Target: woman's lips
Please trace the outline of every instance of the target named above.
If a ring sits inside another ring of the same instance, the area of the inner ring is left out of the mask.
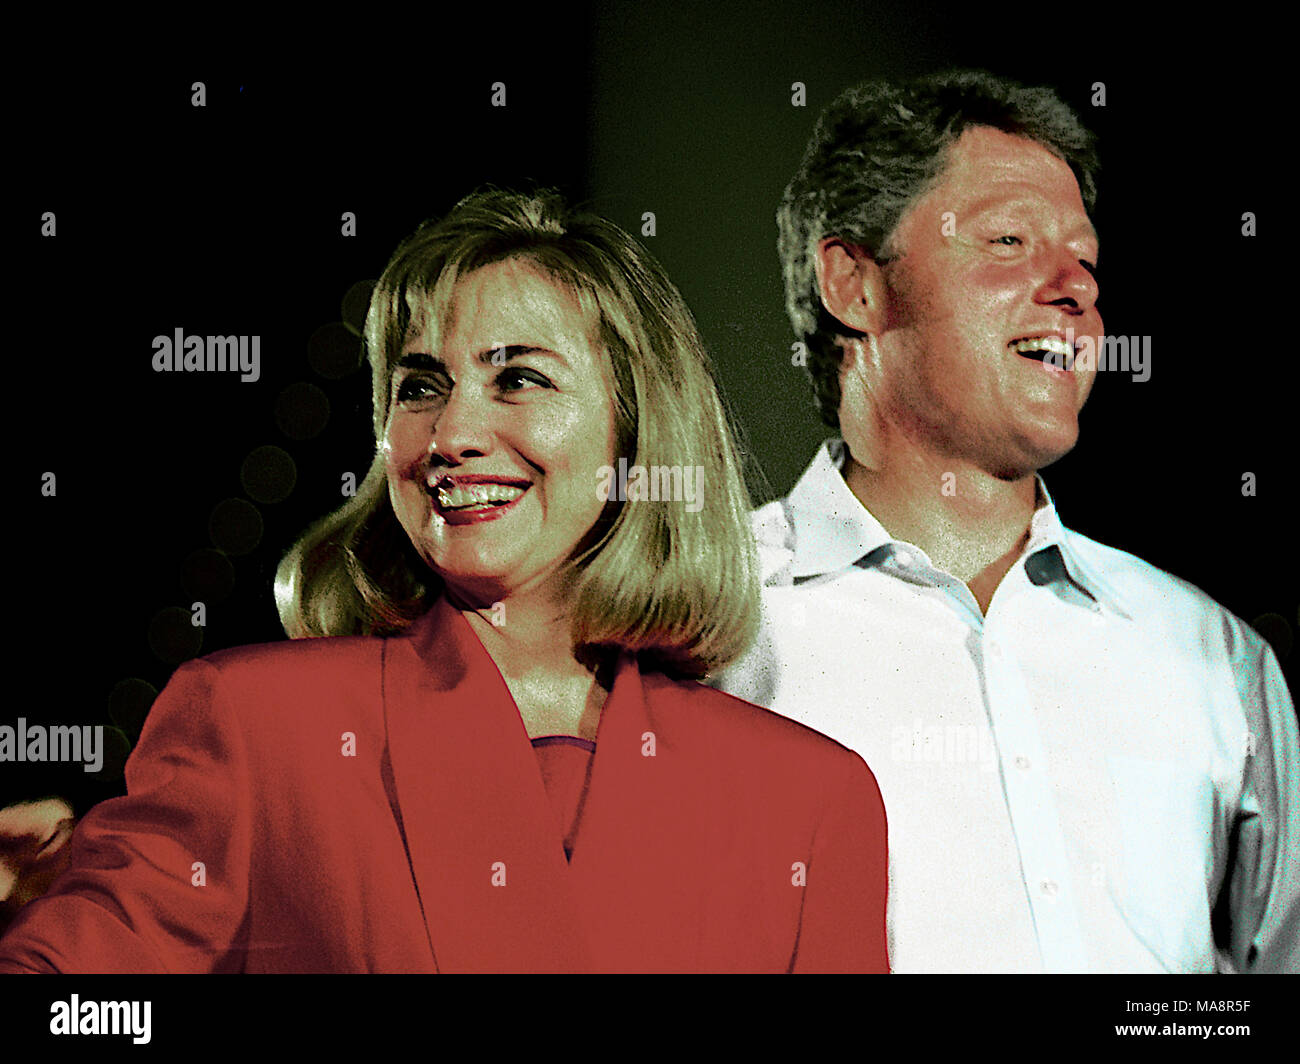
[[[481,523],[504,517],[516,507],[531,485],[525,482],[483,477],[466,477],[462,478],[442,478],[429,491],[435,513],[449,525],[464,525]]]

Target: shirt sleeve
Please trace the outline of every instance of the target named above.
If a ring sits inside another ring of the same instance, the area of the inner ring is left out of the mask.
[[[1239,697],[1249,723],[1245,783],[1234,829],[1233,859],[1227,871],[1220,902],[1229,914],[1221,943],[1237,972],[1300,972],[1300,748],[1295,711],[1278,663],[1270,647],[1259,638],[1246,639],[1232,662]]]
[[[100,803],[85,816],[74,832],[70,865],[45,896],[23,907],[0,940],[0,972],[137,973],[228,971],[242,968],[242,954],[232,953],[248,903],[251,820],[246,756],[230,710],[217,691],[218,669],[198,660],[180,667],[153,705],[139,741],[126,766],[127,795]]]
[[[798,940],[791,971],[797,973],[889,973],[885,919],[887,888],[887,828],[885,808],[874,776],[859,755],[846,752],[844,780],[817,830],[809,864]]]

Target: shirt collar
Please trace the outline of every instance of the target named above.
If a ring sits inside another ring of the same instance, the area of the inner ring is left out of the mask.
[[[842,439],[832,439],[823,443],[787,498],[787,506],[796,533],[792,574],[796,579],[840,570],[853,564],[865,555],[893,541],[887,532],[852,493],[840,472],[847,450]]]
[[[1093,563],[1084,538],[1065,527],[1059,517],[1055,504],[1041,476],[1037,476],[1038,488],[1043,502],[1031,518],[1030,537],[1024,553],[1027,566],[1030,559],[1055,554],[1064,568],[1064,575],[1104,607],[1127,619],[1132,619],[1121,595],[1103,574],[1101,566]]]
[[[817,576],[849,567],[877,549],[896,542],[849,488],[841,472],[847,452],[843,439],[825,440],[785,501],[795,533],[792,575],[795,579]],[[1043,502],[1033,515],[1024,559],[1055,552],[1069,578],[1096,601],[1124,617],[1130,617],[1119,594],[1088,559],[1080,537],[1063,525],[1041,475],[1036,478]]]

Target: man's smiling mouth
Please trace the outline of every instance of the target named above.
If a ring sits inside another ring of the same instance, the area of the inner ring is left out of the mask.
[[[1014,341],[1008,347],[1022,357],[1041,362],[1050,367],[1071,372],[1075,359],[1074,346],[1058,336],[1047,335],[1030,337]]]

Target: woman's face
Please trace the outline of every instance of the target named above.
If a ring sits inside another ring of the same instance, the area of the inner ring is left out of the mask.
[[[434,345],[425,320],[415,319],[392,376],[390,412],[383,442],[390,496],[397,517],[420,555],[460,595],[485,604],[548,586],[600,515],[605,503],[598,492],[600,467],[614,465],[615,430],[613,389],[606,355],[592,344],[586,321],[574,298],[523,261],[509,260],[481,268],[458,281],[448,327]]]

